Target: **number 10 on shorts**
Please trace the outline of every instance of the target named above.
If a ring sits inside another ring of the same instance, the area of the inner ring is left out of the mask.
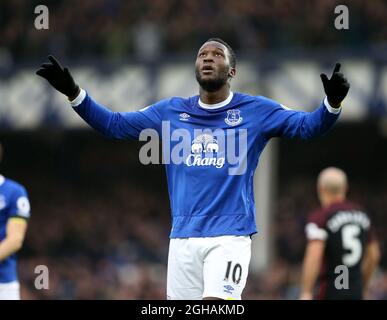
[[[231,274],[231,279],[233,283],[238,284],[239,284],[240,281],[242,276],[242,268],[240,264],[238,263],[237,263],[233,265],[232,261],[228,261],[227,263],[227,267],[225,275],[224,281],[229,281],[230,277],[230,272]]]

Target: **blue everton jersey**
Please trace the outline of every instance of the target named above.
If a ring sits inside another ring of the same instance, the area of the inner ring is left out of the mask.
[[[119,113],[113,112],[95,102],[82,90],[80,95],[72,103],[76,112],[93,127],[108,137],[120,139],[139,139],[145,141],[151,137],[158,137],[162,140],[163,150],[163,162],[166,166],[169,196],[171,205],[172,223],[171,238],[220,236],[221,235],[249,235],[256,232],[253,178],[260,154],[271,137],[282,137],[308,139],[325,133],[331,128],[339,116],[340,110],[331,108],[325,99],[321,106],[312,112],[295,111],[265,97],[234,93],[223,103],[215,105],[206,105],[200,102],[199,96],[187,98],[173,97],[159,102],[136,112]]]
[[[26,191],[24,187],[14,181],[7,179],[0,175],[0,242],[5,239],[7,224],[10,218],[19,218],[28,219],[30,215],[30,205]],[[17,269],[16,254],[13,254],[0,262],[0,283],[8,283],[17,280]]]

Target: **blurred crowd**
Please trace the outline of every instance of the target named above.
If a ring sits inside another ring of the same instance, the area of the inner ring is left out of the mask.
[[[113,182],[98,192],[82,190],[67,190],[61,186],[49,187],[46,182],[38,187],[45,196],[41,203],[37,198],[34,208],[34,215],[30,222],[28,235],[23,252],[26,258],[21,258],[19,268],[22,285],[22,294],[24,299],[160,299],[165,297],[166,266],[169,225],[167,203],[158,195],[136,189],[134,185]],[[34,284],[36,276],[34,269],[40,265],[46,265],[49,270],[49,290],[36,290]]]
[[[385,20],[387,13],[387,3],[382,0],[369,1],[365,0],[309,0],[300,2],[296,0],[208,0],[204,1],[188,0],[85,0],[81,1],[71,0],[12,0],[0,2],[0,57],[11,57],[9,59],[40,58],[50,52],[73,58],[93,56],[102,56],[113,58],[122,58],[135,57],[147,60],[155,59],[161,54],[167,58],[169,53],[192,54],[194,49],[211,36],[217,36],[225,39],[240,52],[254,55],[266,50],[294,47],[310,47],[321,48],[330,45],[347,46],[357,48],[373,43],[385,42],[387,38],[387,27]],[[337,16],[334,12],[335,6],[345,4],[349,9],[349,30],[335,30],[334,21]],[[49,10],[49,30],[37,30],[34,26],[34,19],[38,16],[34,12],[36,5],[46,5]]]

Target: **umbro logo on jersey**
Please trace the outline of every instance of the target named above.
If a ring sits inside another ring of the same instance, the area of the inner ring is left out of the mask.
[[[227,115],[224,121],[225,121],[225,123],[231,126],[235,126],[241,123],[243,119],[240,115],[240,110],[238,109],[232,109],[227,111]]]
[[[188,121],[188,120],[190,117],[190,115],[186,113],[181,113],[180,115],[180,119],[178,120],[184,121]]]

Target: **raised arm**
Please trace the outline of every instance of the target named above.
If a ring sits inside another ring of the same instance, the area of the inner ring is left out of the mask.
[[[269,99],[266,100],[265,117],[264,116],[263,130],[268,138],[284,136],[290,138],[298,138],[307,139],[325,134],[334,124],[337,120],[341,111],[341,104],[348,92],[350,85],[346,79],[340,71],[340,64],[337,63],[329,80],[325,74],[321,74],[321,76],[326,96],[320,107],[312,112],[306,112],[293,110]]]
[[[161,101],[149,107],[136,112],[129,112],[121,113],[112,111],[106,107],[94,101],[75,81],[67,68],[63,68],[57,60],[52,56],[48,57],[50,63],[43,63],[36,74],[44,78],[58,91],[67,96],[73,108],[89,125],[109,138],[124,139],[130,138],[136,140],[143,129],[154,129],[159,131],[161,124],[161,112],[168,103],[168,100]]]

